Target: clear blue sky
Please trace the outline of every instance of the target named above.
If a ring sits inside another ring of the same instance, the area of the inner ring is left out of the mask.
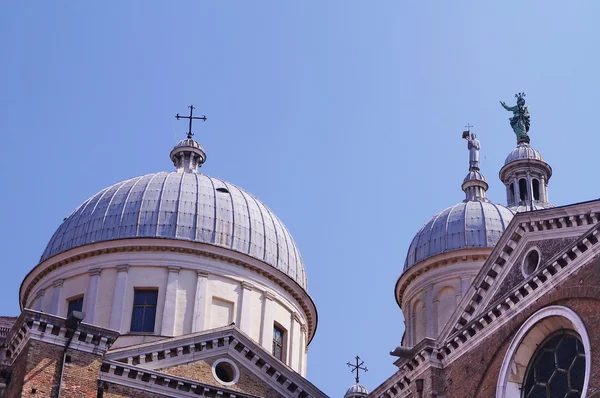
[[[532,116],[531,141],[555,170],[548,189],[551,201],[559,205],[600,197],[597,179],[599,64],[599,2],[517,1],[487,2],[317,1],[241,1],[9,2],[0,5],[0,155],[2,226],[0,233],[2,280],[0,313],[17,315],[19,282],[36,263],[55,228],[82,201],[106,186],[130,177],[173,168],[167,155],[177,139],[182,138],[187,126],[172,117],[192,103],[210,119],[195,131],[209,158],[202,172],[238,184],[268,204],[289,227],[307,264],[309,290],[319,308],[319,327],[309,353],[309,379],[330,396],[339,398],[354,381],[345,363],[358,353],[370,368],[361,381],[371,390],[395,370],[389,352],[400,342],[404,321],[392,294],[412,236],[431,215],[463,199],[460,185],[469,165],[466,144],[460,137],[464,125],[470,122],[482,143],[482,168],[490,184],[489,197],[504,204],[505,192],[496,174],[516,141],[498,100],[513,104],[515,92],[525,91]]]

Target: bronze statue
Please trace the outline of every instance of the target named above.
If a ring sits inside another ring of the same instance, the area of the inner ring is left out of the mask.
[[[529,143],[530,140],[528,134],[530,126],[530,114],[527,106],[525,106],[525,93],[514,94],[517,99],[517,106],[508,107],[504,102],[500,101],[501,105],[507,110],[513,112],[513,117],[509,118],[510,123],[513,130],[517,137],[517,143],[524,142]]]

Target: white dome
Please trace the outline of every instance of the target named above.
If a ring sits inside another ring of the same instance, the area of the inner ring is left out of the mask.
[[[413,239],[410,245],[404,266],[404,272],[416,264],[426,259],[442,253],[471,248],[493,248],[499,240],[515,213],[514,211],[504,206],[484,201],[465,201],[444,210],[433,217],[423,226]]]
[[[41,257],[41,262],[53,256],[71,249],[93,243],[128,238],[156,238],[185,240],[214,245],[245,254],[264,262],[283,272],[305,289],[307,284],[304,266],[299,251],[284,224],[266,206],[253,196],[232,184],[198,173],[160,172],[130,179],[113,185],[99,192],[84,202],[68,216],[55,232]]]
[[[540,152],[535,149],[525,142],[521,142],[511,151],[505,160],[505,165],[515,161],[522,160],[536,160],[544,162],[544,160]]]

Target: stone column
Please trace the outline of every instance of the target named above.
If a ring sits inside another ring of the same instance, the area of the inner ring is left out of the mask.
[[[413,336],[414,332],[412,328],[413,323],[412,316],[412,305],[409,301],[407,304],[406,310],[402,313],[404,314],[405,330],[405,343],[408,347],[412,346],[412,344]]]
[[[113,298],[109,323],[109,328],[115,330],[122,332],[122,324],[124,305],[127,289],[127,281],[129,264],[117,265],[117,277],[113,293]]]
[[[41,289],[37,294],[33,302],[33,309],[40,312],[43,312],[43,300],[45,293],[45,289]]]
[[[439,326],[438,321],[440,317],[438,311],[439,313],[439,299],[437,299],[433,301],[432,312],[432,316],[433,320],[432,325],[432,332],[433,334],[429,337],[437,337],[438,334],[440,330],[445,325],[440,325]]]
[[[60,316],[64,316],[63,311],[63,303],[62,290],[64,279],[58,279],[53,284],[53,293],[50,313],[54,315]]]
[[[424,295],[424,305],[425,309],[424,313],[425,329],[425,337],[433,337],[433,325],[434,321],[433,306],[433,285],[430,285],[425,288]]]
[[[175,331],[175,326],[178,318],[177,294],[179,278],[180,267],[172,266],[168,266],[168,278],[165,296],[163,315],[162,320],[161,335],[168,336],[173,336]]]
[[[274,295],[266,290],[263,294],[263,312],[261,332],[260,339],[260,345],[264,348],[270,353],[272,352],[273,329],[274,325],[274,301],[273,303]]]
[[[516,177],[513,179],[514,189],[514,205],[517,207],[520,201],[520,186],[517,178]]]
[[[241,313],[239,322],[239,326],[242,331],[249,335],[251,334],[251,327],[252,313],[251,309],[252,305],[252,291],[254,287],[251,283],[242,280],[241,285],[242,290],[241,305]]]
[[[207,299],[208,291],[208,273],[201,271],[197,271],[197,277],[196,290],[194,302],[193,320],[192,327],[192,332],[197,332],[205,330],[206,326]]]
[[[533,201],[533,197],[532,180],[530,173],[528,171],[526,179],[527,183],[527,201],[529,202]]]
[[[539,188],[540,186],[540,200],[543,202],[548,202],[547,192],[547,188],[546,181],[544,176],[541,176],[540,179]]]
[[[85,322],[90,324],[94,324],[95,320],[95,316],[97,301],[99,278],[101,272],[101,268],[93,268],[88,271],[89,275],[89,279],[88,286],[86,293],[84,296],[84,302]]]

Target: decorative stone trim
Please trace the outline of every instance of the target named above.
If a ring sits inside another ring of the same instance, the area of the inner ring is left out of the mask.
[[[181,267],[177,266],[168,266],[168,272],[171,273],[179,273],[181,269]]]
[[[130,265],[128,264],[121,264],[116,266],[117,272],[128,272]]]
[[[244,280],[243,279],[240,283],[242,288],[245,289],[250,290],[254,290],[254,285],[251,283]]]
[[[139,366],[139,369],[158,369],[214,356],[228,354],[249,369],[255,369],[257,375],[266,382],[274,379],[275,383],[269,382],[279,389],[280,393],[284,396],[303,398],[326,398],[326,395],[297,373],[275,358],[262,347],[254,342],[235,326],[229,326],[212,330],[169,339],[115,350],[106,354],[105,359],[120,364],[128,364],[132,366]]]
[[[101,273],[102,269],[100,268],[92,268],[87,272],[91,275],[89,276],[99,276]]]
[[[20,289],[22,298],[20,304],[22,308],[26,307],[27,300],[32,290],[41,279],[53,271],[76,261],[101,255],[112,253],[135,252],[180,252],[228,262],[257,273],[272,281],[278,285],[294,298],[301,307],[305,314],[307,319],[309,330],[309,343],[314,336],[316,329],[318,320],[315,306],[310,297],[302,287],[281,271],[270,265],[265,264],[266,269],[261,268],[248,262],[203,250],[187,247],[178,247],[163,245],[139,245],[133,245],[103,248],[72,255],[54,263],[52,263],[38,274],[25,286],[23,281]],[[116,266],[118,271],[122,270],[126,271],[129,267],[128,263]],[[289,285],[296,285],[305,294],[303,295]],[[86,246],[72,249],[78,251]],[[51,258],[43,263],[49,262],[53,259]],[[306,301],[310,302],[311,306],[307,305]],[[177,244],[182,244],[178,240]]]
[[[201,397],[214,396],[224,398],[257,398],[256,396],[226,389],[170,375],[163,373],[141,368],[135,366],[109,360],[105,360],[101,366],[99,380],[144,391],[151,385],[151,390],[167,396],[188,397]]]
[[[6,364],[10,366],[18,356],[29,340],[36,340],[55,345],[64,346],[69,338],[69,332],[65,326],[65,319],[60,317],[27,309],[25,308],[11,329],[7,334],[5,342],[6,350],[5,360]],[[77,342],[77,350],[102,355],[109,349],[119,335],[117,332],[87,324],[82,323],[79,328],[73,335],[73,342]]]

